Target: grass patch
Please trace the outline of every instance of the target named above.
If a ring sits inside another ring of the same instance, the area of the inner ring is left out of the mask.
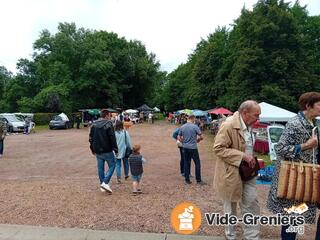
[[[49,126],[47,125],[36,125],[35,127],[35,131],[37,132],[46,131],[44,130],[49,130]]]

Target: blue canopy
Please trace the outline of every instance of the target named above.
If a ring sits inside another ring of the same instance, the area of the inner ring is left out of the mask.
[[[192,110],[193,115],[197,116],[195,117],[200,117],[208,115],[207,114],[207,112],[197,109],[193,109],[195,110]]]

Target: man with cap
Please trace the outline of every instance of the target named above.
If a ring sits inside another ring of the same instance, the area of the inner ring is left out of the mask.
[[[198,184],[202,185],[206,184],[202,181],[201,174],[201,167],[197,144],[198,143],[203,139],[201,131],[197,125],[195,123],[195,116],[192,114],[188,116],[187,124],[186,122],[181,128],[180,128],[178,136],[179,141],[182,142],[182,146],[184,151],[184,169],[185,181],[187,184],[191,184],[190,177],[190,170],[191,160],[192,158],[195,164],[195,170],[196,180]]]

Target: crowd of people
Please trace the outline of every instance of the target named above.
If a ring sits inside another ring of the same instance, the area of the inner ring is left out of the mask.
[[[256,164],[256,158],[253,149],[255,137],[252,131],[252,126],[259,118],[261,111],[259,104],[251,99],[240,104],[238,111],[224,121],[219,128],[214,141],[213,150],[216,156],[214,187],[218,195],[223,201],[223,211],[230,216],[237,216],[238,204],[242,215],[247,214],[260,216],[260,204],[257,197],[256,177],[249,180],[243,180],[240,175],[239,170],[240,165],[244,162],[252,169]],[[140,153],[141,146],[137,145],[132,146],[130,135],[123,127],[123,123],[120,119],[115,121],[115,132],[107,110],[101,110],[101,118],[92,125],[89,138],[91,151],[97,158],[101,191],[112,193],[109,182],[116,167],[117,181],[121,183],[121,166],[123,162],[125,179],[129,178],[129,167],[131,172],[132,183],[132,192],[136,194],[141,193],[141,179],[145,160]],[[281,162],[285,159],[295,161],[312,162],[312,154],[316,154],[318,164],[320,164],[320,156],[319,133],[315,136],[311,133],[316,125],[315,120],[320,114],[320,93],[314,92],[308,92],[300,96],[299,100],[300,112],[288,122],[278,144],[276,146],[276,151],[278,158],[275,172],[266,205],[272,213],[289,214],[285,209],[302,203],[288,199],[282,199],[277,196],[278,181]],[[197,144],[203,140],[201,129],[196,123],[196,118],[192,113],[179,118],[182,125],[174,131],[172,136],[176,141],[180,156],[180,173],[186,184],[192,184],[190,168],[192,159],[195,166],[195,179],[197,184],[206,185],[201,175],[201,163]],[[260,224],[243,225],[243,239],[260,239]],[[308,203],[309,210],[302,214],[306,223],[315,223],[317,204]],[[296,239],[297,233],[288,231],[290,224],[284,224],[281,230],[281,239]],[[225,226],[225,239],[237,239],[236,226],[229,224]],[[315,239],[320,239],[320,219],[319,217]],[[105,174],[104,170],[105,161],[108,165],[108,169]],[[133,153],[127,153],[128,148]]]
[[[253,148],[255,139],[251,128],[252,124],[258,120],[261,110],[257,102],[250,100],[242,103],[239,108],[238,112],[235,113],[222,124],[216,136],[213,149],[217,157],[215,170],[214,187],[216,191],[224,202],[223,210],[225,214],[237,216],[237,205],[240,204],[241,215],[247,214],[260,215],[260,205],[257,198],[256,178],[248,181],[243,181],[240,176],[239,169],[241,162],[245,161],[249,166],[253,167],[255,163]],[[317,135],[312,135],[312,130],[316,125],[315,118],[320,115],[320,93],[314,92],[308,92],[300,96],[299,100],[300,112],[288,122],[278,144],[276,146],[276,151],[278,158],[276,164],[276,170],[272,182],[267,203],[267,208],[273,213],[285,216],[296,214],[285,211],[294,205],[297,206],[303,203],[302,201],[280,198],[277,195],[278,182],[281,163],[283,160],[300,161],[312,163],[314,153],[317,157],[317,164],[320,164],[320,156],[319,131]],[[260,224],[243,226],[243,239],[260,239]],[[316,209],[319,205],[312,203],[308,203],[308,210],[301,214],[304,218],[305,223],[314,223],[316,216]],[[283,224],[281,230],[281,239],[296,239],[297,233],[289,230],[291,224]],[[226,239],[237,239],[235,225],[225,225],[225,232]],[[314,239],[320,239],[320,219],[318,219],[317,231]]]
[[[255,136],[252,131],[252,126],[259,118],[261,111],[259,104],[253,100],[247,100],[240,104],[238,111],[224,121],[219,128],[214,140],[213,151],[216,155],[215,162],[214,187],[217,194],[223,201],[223,213],[232,216],[237,216],[238,205],[242,216],[249,214],[260,216],[260,204],[257,196],[256,177],[249,180],[243,180],[239,172],[239,168],[242,163],[246,163],[251,168],[255,167],[257,161],[253,148],[255,141]],[[110,180],[116,171],[117,184],[129,179],[130,175],[132,180],[132,193],[136,195],[142,193],[142,185],[143,165],[146,161],[141,153],[141,146],[137,144],[132,144],[131,138],[123,123],[129,120],[127,114],[112,115],[107,109],[102,109],[100,118],[93,122],[90,129],[89,140],[91,152],[96,157],[100,191],[111,194]],[[279,141],[275,147],[277,158],[276,166],[266,205],[269,210],[275,214],[290,215],[287,210],[294,205],[302,204],[303,202],[291,199],[279,198],[277,194],[281,162],[285,160],[300,161],[311,164],[316,157],[316,163],[320,165],[320,148],[319,129],[315,135],[316,123],[316,117],[320,116],[320,92],[308,92],[301,95],[299,99],[300,110],[296,116],[289,120]],[[202,130],[197,123],[197,118],[192,114],[180,116],[178,122],[182,125],[173,132],[172,136],[175,140],[180,154],[180,173],[186,184],[192,184],[191,177],[191,159],[195,166],[195,179],[198,186],[207,185],[201,174],[201,162],[198,149],[198,143],[203,140]],[[260,224],[243,225],[243,239],[260,239]],[[302,213],[305,223],[312,224],[316,222],[316,214],[319,203],[308,203],[308,210]],[[296,239],[298,233],[289,231],[290,224],[283,224],[281,230],[281,239]],[[238,239],[235,225],[227,224],[225,228],[225,239]],[[4,148],[3,144],[6,134],[6,126],[0,121],[0,157],[2,157]],[[315,239],[320,240],[320,218],[319,216]],[[153,115],[148,115],[148,120],[153,124]],[[139,117],[144,119],[144,114]],[[122,167],[124,175],[122,179]]]
[[[255,141],[255,136],[252,131],[252,125],[258,120],[261,113],[261,109],[258,103],[252,100],[247,100],[240,104],[238,111],[223,121],[215,137],[213,149],[216,156],[215,172],[214,179],[214,187],[218,195],[223,201],[223,210],[226,215],[233,216],[237,216],[238,204],[242,215],[249,214],[256,216],[260,216],[260,204],[257,197],[256,177],[249,180],[242,180],[239,170],[240,165],[244,162],[250,167],[255,167],[257,161],[253,148]],[[288,122],[278,144],[276,146],[276,151],[278,158],[275,171],[266,205],[269,210],[275,214],[290,215],[287,211],[290,207],[302,204],[303,203],[296,200],[279,198],[277,195],[278,183],[281,161],[287,160],[296,161],[302,161],[306,163],[312,163],[315,154],[318,164],[320,164],[320,156],[319,131],[315,136],[312,133],[316,126],[316,117],[320,115],[320,93],[316,92],[308,92],[300,96],[299,101],[300,110],[297,115]],[[181,122],[183,125],[175,130],[172,136],[176,141],[180,155],[180,173],[185,179],[186,184],[190,184],[190,164],[192,158],[195,164],[195,172],[197,183],[203,183],[201,176],[199,153],[197,147],[197,143],[203,139],[202,134],[199,128],[195,123],[195,118],[192,114],[187,117],[187,122]],[[243,234],[242,239],[260,239],[260,224],[243,225]],[[308,210],[301,214],[304,218],[305,223],[310,224],[315,222],[317,206],[319,209],[319,204],[312,203],[308,203]],[[297,233],[290,230],[290,224],[283,224],[281,230],[281,239],[287,240],[296,239]],[[226,239],[238,239],[235,225],[227,224],[225,227],[225,235]],[[320,218],[319,216],[315,239],[320,240]]]

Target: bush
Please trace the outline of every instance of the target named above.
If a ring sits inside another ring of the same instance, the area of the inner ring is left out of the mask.
[[[164,113],[159,112],[161,113],[154,113],[155,119],[158,120],[164,120],[165,118],[163,114]]]
[[[33,118],[33,122],[34,121],[36,125],[48,125],[50,121],[51,119],[52,121],[53,116],[58,115],[58,113],[35,113]]]

